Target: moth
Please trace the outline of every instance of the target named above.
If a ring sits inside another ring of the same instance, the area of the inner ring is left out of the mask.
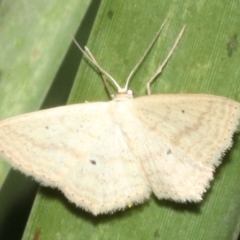
[[[82,103],[33,112],[4,120],[0,122],[0,155],[15,168],[24,173],[33,177],[42,184],[60,189],[71,202],[95,215],[113,212],[144,201],[149,198],[152,192],[160,199],[169,199],[179,202],[201,202],[204,192],[209,188],[209,184],[213,177],[214,170],[221,162],[222,155],[232,146],[232,137],[238,126],[240,115],[240,104],[232,100],[218,96],[199,94],[165,94],[151,95],[150,85],[161,72],[175,49],[184,31],[183,27],[168,55],[150,79],[147,85],[148,95],[133,99],[132,91],[127,88],[131,78],[152,47],[166,22],[165,20],[150,45],[129,75],[123,88],[101,67],[88,49],[84,50],[78,45],[85,56],[104,76],[105,80],[115,85],[117,92],[110,102],[102,102]]]

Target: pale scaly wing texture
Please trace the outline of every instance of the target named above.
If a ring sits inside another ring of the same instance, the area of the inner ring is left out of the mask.
[[[221,157],[224,153],[232,144],[232,135],[236,131],[240,116],[240,104],[234,101],[221,97],[206,95],[153,95],[137,98],[132,101],[126,102],[126,107],[132,114],[132,119],[135,119],[135,128],[138,129],[138,137],[134,139],[139,148],[130,147],[141,160],[142,164],[151,187],[157,197],[183,202],[188,201],[200,201],[203,194],[209,186],[209,182],[213,177],[213,172],[215,167],[220,164]],[[130,146],[132,142],[132,134],[128,135],[129,130],[123,127],[123,130],[127,136]]]
[[[134,203],[139,203],[149,197],[150,191],[148,187],[146,178],[138,160],[132,155],[118,126],[112,120],[109,101],[105,103],[92,103],[73,105],[36,112],[5,120],[0,123],[0,154],[11,163],[13,167],[18,169],[28,175],[30,175],[45,185],[59,188],[67,197],[70,201],[95,214],[110,212],[123,208]]]

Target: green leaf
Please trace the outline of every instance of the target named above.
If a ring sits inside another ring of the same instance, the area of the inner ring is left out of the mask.
[[[164,19],[168,16],[169,20],[160,37],[149,55],[132,80],[130,87],[134,90],[135,96],[144,95],[146,83],[167,54],[183,25],[186,24],[186,30],[174,54],[166,66],[163,72],[153,84],[152,93],[206,93],[224,96],[239,101],[240,84],[239,79],[240,73],[239,66],[240,54],[238,46],[239,22],[240,9],[237,0],[233,0],[227,4],[222,0],[215,2],[198,1],[194,2],[189,0],[184,2],[168,1],[112,1],[102,0],[100,7],[89,41],[88,46],[100,64],[105,69],[123,86],[128,74],[145,50]],[[223,159],[223,164],[216,170],[215,179],[211,183],[211,187],[205,195],[203,201],[198,204],[182,204],[159,200],[153,197],[144,204],[109,215],[95,217],[76,207],[67,200],[60,191],[42,187],[36,199],[24,234],[23,239],[143,239],[224,239],[237,239],[240,223],[239,219],[240,191],[239,184],[240,158],[240,136],[236,133],[233,146]],[[106,100],[108,99],[100,76],[83,60],[70,95],[69,103]]]

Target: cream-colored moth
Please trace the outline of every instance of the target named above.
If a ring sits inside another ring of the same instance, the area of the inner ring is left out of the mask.
[[[160,73],[172,54],[184,30],[182,29],[171,50],[165,60],[147,84],[148,95],[134,99],[132,93],[128,88],[129,81],[145,57],[157,38],[166,21],[165,21],[141,59],[134,68],[127,79],[125,87],[121,88],[115,80],[101,68],[89,50],[85,48],[84,54],[92,64],[114,84],[117,89],[117,93],[111,101],[76,104],[44,110],[15,117],[0,122],[0,153],[13,167],[28,175],[32,176],[43,185],[59,188],[71,202],[95,215],[112,212],[142,202],[149,197],[152,191],[160,199],[169,199],[179,202],[200,202],[213,177],[214,168],[219,165],[223,154],[232,146],[232,134],[236,131],[240,116],[240,104],[227,98],[209,95],[195,94],[173,94],[151,95],[150,84]]]

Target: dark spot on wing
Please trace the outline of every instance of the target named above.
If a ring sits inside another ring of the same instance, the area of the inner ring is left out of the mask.
[[[182,113],[185,113],[185,110],[182,110]]]
[[[167,154],[168,155],[172,153],[171,149],[168,149]]]
[[[91,160],[90,158],[90,161],[92,165],[96,165],[96,161],[95,160]]]

